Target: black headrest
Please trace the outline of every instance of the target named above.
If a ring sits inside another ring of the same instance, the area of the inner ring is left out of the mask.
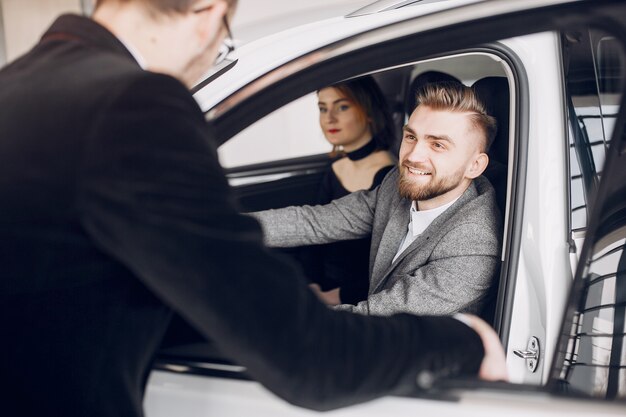
[[[493,143],[489,151],[490,158],[507,165],[508,159],[509,123],[509,105],[510,101],[508,81],[506,77],[491,76],[477,80],[472,86],[479,98],[485,105],[488,114],[496,118],[497,122],[497,133]]]
[[[460,82],[457,78],[445,73],[437,71],[426,71],[415,77],[409,86],[405,100],[405,114],[409,117],[414,110],[417,104],[416,101],[417,92],[424,86],[431,83],[448,82]]]
[[[488,166],[483,175],[488,178],[496,190],[496,201],[503,216],[505,212],[506,202],[507,175],[509,132],[509,89],[507,77],[499,77],[493,76],[483,78],[476,81],[472,86],[480,100],[484,103],[488,114],[496,118],[497,124],[497,132],[488,154],[490,161]]]

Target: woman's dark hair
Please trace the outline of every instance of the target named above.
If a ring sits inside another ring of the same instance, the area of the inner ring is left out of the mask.
[[[364,111],[364,116],[371,121],[370,127],[378,149],[384,150],[389,149],[395,139],[395,128],[387,102],[380,88],[372,76],[369,75],[337,83],[329,86],[335,88],[341,92]]]

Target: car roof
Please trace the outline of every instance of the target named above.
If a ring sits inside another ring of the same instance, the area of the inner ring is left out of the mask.
[[[398,9],[403,7],[407,7],[421,5],[428,3],[435,3],[449,0],[377,0],[347,15],[346,17],[355,17],[392,10]]]
[[[430,2],[422,4],[418,3],[419,7],[407,7],[354,17],[339,16],[309,23],[278,32],[244,44],[237,48],[232,57],[238,62],[225,73],[198,90],[194,95],[203,111],[207,111],[241,87],[285,63],[313,51],[347,38],[397,22],[473,3],[478,3],[483,0],[446,0],[444,1]]]
[[[286,5],[280,0],[276,0],[278,7],[265,10],[259,15],[258,10],[250,11],[244,8],[239,10],[231,24],[237,43],[242,45],[269,35],[295,27],[336,17],[354,18],[370,14],[381,13],[401,8],[419,6],[428,3],[441,2],[450,0],[328,0],[319,2],[298,3],[294,6],[284,7]]]
[[[372,0],[329,0],[305,3],[299,2],[289,3],[289,7],[282,7],[287,0],[273,0],[279,7],[263,8],[261,12],[255,9],[250,9],[243,7],[239,7],[231,23],[231,28],[237,45],[242,45],[276,33],[285,31],[291,28],[336,17],[345,16],[359,10],[364,6],[372,3]]]

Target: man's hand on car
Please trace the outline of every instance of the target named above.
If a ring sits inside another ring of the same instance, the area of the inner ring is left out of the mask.
[[[478,333],[483,343],[485,354],[478,374],[479,378],[488,381],[507,381],[508,377],[505,354],[499,338],[497,334],[491,326],[477,316],[465,314],[459,314],[455,316],[468,325]]]

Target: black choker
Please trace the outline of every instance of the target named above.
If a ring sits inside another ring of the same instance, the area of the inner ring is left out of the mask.
[[[360,160],[368,156],[374,152],[377,148],[376,142],[372,138],[372,140],[362,147],[351,152],[347,152],[346,155],[350,160],[355,161]]]

